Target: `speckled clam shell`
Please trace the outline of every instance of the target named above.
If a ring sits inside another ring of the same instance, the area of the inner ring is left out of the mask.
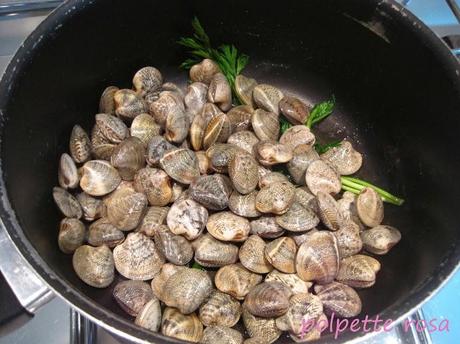
[[[374,258],[364,255],[358,254],[342,259],[340,262],[340,268],[336,277],[336,280],[351,287],[360,288],[365,288],[370,287],[375,284],[376,274],[380,269],[380,263]]]
[[[201,62],[193,66],[190,70],[189,75],[190,79],[194,82],[204,82],[207,86],[211,82],[212,78],[215,74],[220,72],[220,68],[218,66],[213,60],[209,59],[203,59]]]
[[[239,259],[242,265],[249,270],[256,273],[263,274],[270,272],[273,268],[265,256],[264,251],[266,247],[266,244],[262,238],[257,235],[251,235],[243,244],[240,248],[239,253]]]
[[[134,88],[139,95],[144,96],[145,94],[154,92],[160,89],[163,82],[163,78],[161,72],[156,68],[151,66],[147,66],[142,68],[136,72],[134,76],[132,81]]]
[[[149,140],[147,147],[146,156],[147,165],[152,166],[157,166],[161,158],[162,158],[166,151],[177,148],[169,142],[162,136],[155,136]]]
[[[159,273],[155,275],[151,282],[152,291],[157,298],[162,299],[162,294],[164,290],[164,286],[166,282],[172,275],[181,270],[188,269],[184,266],[179,266],[169,263],[165,263],[161,268]]]
[[[227,114],[229,120],[231,125],[232,131],[233,132],[246,131],[251,129],[251,123],[252,115],[254,111],[252,107],[247,105],[240,105],[231,109]]]
[[[114,259],[111,250],[106,246],[93,247],[88,245],[83,245],[76,249],[72,259],[73,267],[77,275],[82,281],[91,286],[97,288],[104,288],[111,284],[114,278]]]
[[[279,237],[284,234],[284,229],[276,223],[276,220],[274,216],[263,216],[258,219],[251,221],[250,225],[251,227],[250,234],[256,234],[263,238],[270,239]]]
[[[161,129],[159,125],[155,121],[151,115],[145,113],[137,116],[133,121],[130,128],[130,132],[131,136],[139,138],[145,146],[149,143],[151,139],[161,133]]]
[[[98,218],[102,216],[103,208],[102,202],[100,199],[93,197],[89,195],[84,192],[80,192],[76,197],[81,206],[83,213],[83,218],[88,221],[93,221]]]
[[[115,112],[117,116],[124,119],[131,120],[135,118],[139,114],[147,112],[147,106],[145,102],[140,95],[138,95],[135,91],[128,89],[119,89],[114,95],[115,106],[116,108]]]
[[[225,293],[215,290],[206,302],[202,304],[199,310],[199,317],[204,326],[215,326],[232,327],[239,321],[241,314],[241,306],[238,300]]]
[[[321,159],[325,161],[331,165],[340,175],[349,175],[357,172],[360,168],[362,164],[362,155],[354,149],[351,143],[347,141],[342,141],[339,146],[333,147],[326,152],[321,155]]]
[[[283,284],[279,282],[274,281],[272,282],[264,282],[253,287],[246,297],[243,306],[246,309],[253,315],[266,318],[271,318],[280,316],[286,313],[289,307],[289,299],[292,294],[291,290]]]
[[[318,207],[316,197],[312,194],[309,191],[306,187],[297,187],[295,191],[295,202],[301,204],[304,208],[308,208],[312,210],[316,213],[318,212]]]
[[[184,184],[189,184],[197,178],[199,177],[200,173],[198,164],[198,160],[194,152],[188,149],[184,148],[180,148],[167,151],[160,160],[160,164],[164,171],[171,177],[177,181]]]
[[[229,144],[216,143],[212,145],[208,150],[207,148],[206,154],[210,160],[212,169],[219,173],[228,173],[228,166],[229,162],[236,154],[241,152],[244,153],[244,150],[235,145]]]
[[[242,318],[247,331],[252,340],[254,338],[253,344],[259,344],[264,343],[269,344],[274,342],[282,335],[282,331],[277,328],[274,318],[268,318],[258,317],[251,314],[248,310],[243,307]]]
[[[361,236],[364,247],[367,251],[375,254],[382,255],[388,253],[389,250],[401,240],[401,234],[399,230],[393,227],[385,225],[381,225],[361,232]]]
[[[243,217],[250,218],[257,217],[262,214],[256,209],[255,204],[256,197],[258,192],[254,191],[246,195],[243,195],[234,190],[230,196],[228,205],[231,211],[236,214]]]
[[[169,141],[173,143],[182,143],[186,138],[188,134],[190,126],[190,120],[186,112],[182,109],[178,109],[168,113],[165,123],[165,132],[164,137]]]
[[[196,262],[205,267],[221,267],[226,265],[235,263],[238,259],[238,247],[235,245],[230,243],[219,241],[209,234],[203,234],[192,242],[192,246],[195,252],[195,256],[194,258]]]
[[[320,299],[324,307],[327,314],[335,314],[340,317],[348,318],[357,316],[361,311],[362,305],[360,297],[354,289],[344,284],[336,282],[324,285],[317,285],[313,288]]]
[[[305,326],[310,322],[315,320],[323,314],[323,305],[319,297],[310,293],[305,293],[303,294],[297,294],[291,297],[289,301],[289,308],[286,314],[276,319],[276,325],[280,330],[285,331],[299,335],[305,330]]]
[[[65,218],[60,221],[58,240],[58,245],[61,251],[67,254],[73,253],[74,251],[84,243],[86,232],[85,226],[82,222],[75,218]]]
[[[111,157],[111,162],[112,166],[116,168],[120,175],[123,180],[133,180],[135,173],[139,170],[145,166],[145,148],[141,140],[136,137],[129,137],[120,143],[114,150]]]
[[[339,210],[337,202],[330,194],[322,192],[323,191],[318,191],[317,196],[318,213],[321,220],[324,225],[331,230],[335,231],[339,229],[343,222],[342,214]]]
[[[339,255],[341,259],[350,256],[354,255],[360,252],[363,246],[363,243],[360,236],[360,229],[358,225],[351,221],[345,221],[340,227],[340,229],[333,233],[336,236],[339,250]]]
[[[109,87],[105,88],[100,98],[99,105],[99,113],[104,113],[112,115],[115,115],[115,106],[114,97],[115,93],[119,90],[119,88],[115,86],[107,86]]]
[[[185,112],[185,108],[182,97],[176,92],[166,91],[162,91],[158,99],[150,103],[149,108],[149,112],[160,126],[164,127],[169,113],[181,112]]]
[[[195,82],[187,86],[187,92],[184,98],[185,108],[190,120],[192,120],[197,115],[201,114],[204,106],[207,101],[207,97],[208,87],[207,85],[201,82]]]
[[[208,149],[212,144],[217,143],[222,143],[226,142],[232,131],[231,124],[229,120],[227,114],[222,113],[213,117],[209,122],[205,130],[203,138],[203,145],[204,149]]]
[[[282,272],[289,273],[296,273],[295,262],[297,247],[295,242],[292,238],[286,237],[280,237],[268,243],[265,247],[264,253],[266,258],[271,265],[278,270]]]
[[[271,272],[265,277],[265,282],[277,281],[283,284],[289,288],[294,295],[296,294],[307,293],[312,284],[311,282],[307,282],[300,279],[297,274],[293,273],[290,274],[281,272],[275,269]]]
[[[305,175],[306,177],[306,172],[311,163],[315,161],[320,159],[318,153],[312,147],[305,145],[298,145],[293,151],[293,157],[287,164],[287,168],[291,177],[296,184],[301,185],[306,185]]]
[[[91,153],[91,142],[89,138],[87,133],[79,125],[75,125],[72,130],[69,142],[69,148],[70,154],[76,163],[83,163],[90,159]]]
[[[295,188],[291,183],[287,182],[275,182],[261,189],[257,195],[256,200],[256,207],[260,212],[265,213],[273,213],[278,215],[286,213],[294,201],[295,193]]]
[[[273,173],[272,172],[271,168],[260,165],[259,165],[258,169],[259,181],[267,175],[271,173]]]
[[[304,242],[298,249],[296,259],[296,270],[299,277],[306,281],[314,281],[320,284],[330,283],[336,277],[339,267],[339,255],[336,238],[332,233],[325,231],[320,231],[309,235]]]
[[[137,231],[150,237],[154,236],[155,232],[163,225],[166,223],[166,217],[169,211],[170,207],[162,207],[152,206],[147,208],[147,210],[138,227]]]
[[[181,200],[177,200],[171,207],[167,216],[167,225],[174,234],[180,235],[184,235],[188,240],[192,240],[198,237],[203,231],[208,219],[208,211],[200,204],[190,199],[185,199]]]
[[[305,177],[306,183],[310,191],[315,195],[320,191],[325,193],[329,193],[336,194],[340,192],[341,188],[341,182],[339,176],[336,171],[331,168],[331,167],[321,160],[315,160],[308,166]]]
[[[315,227],[319,224],[319,219],[314,212],[310,208],[306,208],[299,203],[295,201],[290,207],[288,211],[284,214],[276,217],[276,223],[283,228],[289,231],[294,232],[304,232],[311,229]]]
[[[141,281],[126,280],[118,283],[114,288],[112,294],[115,300],[122,309],[127,313],[132,316],[137,316],[144,307],[148,302],[155,298],[155,297],[149,284],[145,282]]]
[[[266,173],[263,177],[259,177],[259,188],[263,188],[271,184],[278,182],[289,182],[289,178],[287,176],[280,172],[271,172],[267,174]]]
[[[71,218],[75,218],[80,219],[83,214],[81,207],[77,199],[71,194],[64,189],[60,187],[53,187],[53,196],[55,203],[64,216]]]
[[[238,99],[243,103],[254,108],[253,91],[257,84],[256,80],[247,77],[241,74],[238,74],[235,79],[235,89]]]
[[[112,154],[116,147],[116,144],[106,143],[102,143],[104,144],[93,145],[92,150],[92,154],[95,159],[104,160],[110,161]]]
[[[313,234],[319,231],[318,230],[317,228],[314,228],[309,231],[305,232],[288,232],[287,235],[294,240],[297,246],[299,247]]]
[[[159,272],[161,267],[165,262],[164,258],[155,246],[155,244],[151,239],[140,233],[130,233],[123,243],[114,248],[113,255],[115,267],[120,274],[128,279],[137,280],[150,280]]]
[[[231,264],[220,268],[215,276],[215,284],[218,290],[234,297],[239,300],[243,300],[252,288],[258,284],[262,281],[262,276],[261,276],[250,271],[245,268],[240,264]]]
[[[237,330],[228,327],[222,326],[210,326],[205,328],[201,342],[203,344],[243,344],[243,337],[241,333]]]
[[[298,125],[291,127],[284,132],[281,136],[279,142],[287,146],[293,151],[297,146],[301,145],[305,145],[312,148],[316,141],[315,135],[311,131],[309,128],[304,125]]]
[[[170,201],[172,197],[172,185],[170,177],[163,171],[155,168],[146,167],[141,169],[135,174],[134,179],[134,188],[139,192],[144,193],[147,197],[148,201],[151,206],[163,206],[167,205]]]
[[[248,236],[250,230],[250,226],[249,221],[245,218],[234,214],[228,211],[223,211],[225,212],[220,212],[210,215],[208,221],[206,225],[208,232],[214,237],[219,240],[224,241],[230,241],[241,242],[246,240]]]
[[[85,163],[82,168],[82,175],[80,181],[80,187],[88,194],[92,196],[103,196],[113,191],[121,182],[121,178],[118,172],[109,162],[101,160],[92,160]]]
[[[182,236],[173,234],[166,226],[162,226],[154,235],[154,239],[156,246],[166,259],[168,261],[174,264],[179,265],[185,265],[191,261],[193,257],[193,251],[192,246],[189,241]]]
[[[291,123],[296,124],[305,124],[310,114],[310,107],[301,100],[295,97],[291,96],[284,96],[279,103],[279,107],[281,112]]]
[[[265,140],[257,143],[255,147],[254,147],[258,161],[262,164],[266,166],[271,166],[277,164],[286,163],[291,160],[293,156],[292,151],[289,147],[279,143],[273,141]]]
[[[127,137],[129,132],[127,127],[122,120],[114,116],[102,113],[95,116],[95,121],[97,126],[103,135],[109,142],[114,143],[119,143],[123,141]]]
[[[384,217],[384,208],[382,199],[376,191],[370,187],[366,187],[361,191],[356,200],[356,207],[358,215],[360,219],[366,226],[371,227],[375,227],[379,225],[382,221]]]
[[[147,329],[152,332],[156,332],[159,330],[162,318],[161,313],[161,308],[159,300],[154,297],[144,305],[144,306],[139,312],[134,322],[137,325]]]
[[[175,307],[183,314],[189,314],[197,310],[200,306],[211,293],[213,288],[211,280],[207,272],[197,269],[188,268],[180,270],[174,274],[166,281],[162,295],[162,301],[169,307]]]
[[[232,94],[230,86],[226,78],[222,73],[218,72],[212,76],[211,82],[210,82],[207,96],[209,102],[214,103],[223,111],[227,111],[231,108],[232,100]]]
[[[87,240],[90,245],[95,246],[107,245],[108,247],[112,248],[123,242],[125,237],[122,231],[109,222],[107,218],[102,218],[92,223],[89,227]]]
[[[195,313],[190,314],[186,315],[182,314],[177,309],[168,307],[164,310],[163,314],[161,326],[161,331],[163,335],[185,341],[197,343],[200,342],[203,336],[203,326],[198,317]]]
[[[227,143],[237,146],[245,151],[250,154],[254,154],[255,152],[254,147],[259,141],[259,140],[255,134],[251,131],[245,130],[241,130],[243,131],[238,131],[233,133],[228,139]]]
[[[273,86],[265,84],[260,84],[255,86],[253,90],[253,99],[255,103],[258,107],[267,111],[273,112],[279,115],[279,102],[284,96],[280,90]]]
[[[278,139],[280,128],[279,120],[279,116],[275,113],[266,111],[261,109],[254,110],[251,120],[251,124],[254,131],[257,137],[261,140],[268,140],[277,141]]]
[[[200,173],[201,175],[205,175],[211,173],[211,163],[208,157],[207,156],[205,151],[196,151],[195,153],[198,160],[199,167]]]
[[[258,184],[258,166],[257,162],[253,156],[245,152],[246,153],[238,153],[233,156],[230,160],[228,166],[228,171],[229,175],[234,187],[239,193],[243,194],[247,194],[255,190]]]
[[[201,176],[190,185],[190,197],[208,209],[213,210],[222,210],[227,208],[230,194],[232,191],[232,187],[230,179],[227,176],[219,174]]]

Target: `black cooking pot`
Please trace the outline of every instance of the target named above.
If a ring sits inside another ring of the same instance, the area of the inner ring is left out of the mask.
[[[414,16],[393,1],[368,0],[250,1],[128,1],[68,1],[56,10],[37,28],[20,48],[6,72],[0,85],[1,201],[1,217],[10,236],[24,257],[53,290],[77,309],[111,330],[129,339],[168,342],[177,341],[139,328],[114,304],[110,287],[102,290],[86,286],[73,272],[70,256],[60,252],[57,245],[58,224],[61,217],[52,201],[51,190],[57,183],[57,164],[60,154],[68,150],[68,140],[72,126],[77,122],[89,130],[97,112],[100,93],[108,85],[130,88],[133,74],[142,66],[153,65],[160,69],[168,81],[184,83],[188,74],[177,67],[185,58],[183,50],[175,43],[179,37],[190,34],[192,17],[197,15],[215,43],[233,43],[251,58],[245,74],[316,102],[335,96],[337,103],[336,112],[316,129],[323,143],[335,138],[349,138],[364,155],[364,165],[358,175],[405,198],[403,207],[387,206],[385,222],[402,230],[402,240],[388,255],[381,257],[382,268],[374,287],[360,291],[364,306],[362,314],[396,320],[405,316],[433,294],[456,268],[460,255],[458,213],[460,201],[458,138],[460,127],[460,93],[459,64],[440,40]],[[341,341],[370,335],[351,332],[340,336]]]

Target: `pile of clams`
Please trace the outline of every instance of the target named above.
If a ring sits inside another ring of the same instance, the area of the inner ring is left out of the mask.
[[[396,228],[384,224],[384,209],[381,197],[371,188],[366,188],[358,195],[347,192],[341,194],[341,176],[355,173],[362,165],[362,155],[347,141],[321,155],[314,150],[315,135],[303,124],[310,114],[311,106],[271,85],[259,84],[253,79],[240,75],[235,79],[236,94],[242,105],[233,106],[231,87],[215,63],[206,59],[189,70],[191,82],[185,91],[171,82],[164,82],[162,74],[155,67],[144,67],[133,76],[133,89],[106,88],[102,94],[94,125],[89,132],[75,124],[70,136],[69,153],[62,154],[59,164],[58,185],[53,190],[53,198],[63,216],[59,229],[58,244],[63,253],[73,255],[73,268],[80,279],[92,287],[113,289],[113,299],[140,327],[185,341],[208,343],[273,343],[284,333],[297,342],[318,339],[321,331],[304,332],[305,321],[318,321],[334,314],[339,317],[355,317],[361,312],[361,301],[356,289],[372,287],[381,266],[375,257],[387,253],[402,237]],[[279,115],[283,115],[294,125],[280,135]]]

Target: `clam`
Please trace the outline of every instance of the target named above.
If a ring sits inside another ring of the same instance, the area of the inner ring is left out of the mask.
[[[313,283],[304,281],[295,273],[289,274],[281,272],[275,269],[266,276],[265,281],[266,282],[276,281],[281,283],[288,287],[294,295],[297,294],[308,293],[309,288],[313,285],[311,284]]]
[[[306,281],[314,281],[320,284],[330,283],[336,277],[339,267],[339,255],[336,238],[332,233],[325,231],[319,231],[308,236],[302,245],[298,248],[296,259],[296,270],[299,277]]]
[[[208,220],[208,210],[196,202],[190,199],[185,199],[183,200],[177,200],[171,207],[167,216],[167,225],[174,234],[180,235],[184,235],[188,240],[192,240],[198,237],[202,232]]]
[[[257,235],[250,235],[240,248],[239,253],[239,258],[243,266],[249,270],[256,273],[262,274],[270,272],[273,268],[265,256],[264,251],[266,247],[266,244],[262,238]]]
[[[92,196],[103,196],[113,191],[121,182],[121,178],[118,172],[109,162],[101,160],[92,160],[85,163],[82,168],[82,175],[80,181],[80,186],[84,192]]]
[[[266,173],[263,177],[259,177],[259,188],[263,188],[273,183],[280,182],[289,182],[289,180],[287,176],[282,173],[278,172],[271,172],[267,174]]]
[[[243,300],[252,288],[258,284],[262,281],[262,276],[251,272],[245,268],[240,264],[231,264],[222,267],[218,270],[215,276],[215,284],[218,290],[234,297],[239,300]]]
[[[326,152],[321,155],[321,159],[325,161],[337,171],[341,175],[349,175],[354,173],[358,171],[362,164],[362,155],[354,149],[350,142],[346,141],[342,141],[339,146],[333,147]]]
[[[168,113],[165,124],[165,138],[169,141],[175,143],[182,143],[186,139],[189,129],[190,125],[190,121],[188,116],[186,112],[181,109],[177,109],[176,111],[172,111]]]
[[[274,319],[259,317],[252,315],[248,310],[243,307],[242,316],[243,321],[247,331],[251,338],[254,339],[253,344],[269,344],[274,342],[282,335],[282,331],[277,328],[276,324]],[[249,343],[249,340],[245,341]]]
[[[132,316],[137,316],[141,311],[147,303],[155,298],[155,297],[149,284],[142,281],[126,280],[118,283],[114,288],[112,293],[115,300],[122,309],[127,313]],[[155,299],[157,302],[159,301]]]
[[[226,142],[231,134],[232,129],[231,124],[227,115],[223,113],[220,113],[212,118],[208,123],[204,133],[203,140],[203,147],[207,150],[213,143],[222,143]]]
[[[84,243],[86,231],[85,227],[83,223],[77,219],[73,218],[64,218],[60,223],[58,239],[58,244],[61,251],[68,254],[72,253],[79,247]]]
[[[228,327],[222,326],[210,326],[205,328],[201,342],[203,344],[243,344],[243,337],[241,333],[237,330]]]
[[[115,106],[114,97],[115,93],[119,90],[119,88],[115,86],[110,86],[106,88],[105,88],[101,96],[99,104],[99,111],[100,113],[104,113],[112,115],[115,115]]]
[[[383,202],[381,198],[377,192],[373,188],[367,187],[361,191],[356,200],[356,208],[360,219],[366,226],[370,227],[374,227],[378,226],[382,222],[384,215],[384,209]]]
[[[231,182],[227,176],[220,174],[215,174],[213,175],[209,175],[201,176],[190,185],[190,197],[204,206],[208,209],[215,210],[224,210],[228,205],[230,193],[232,192],[232,187]]]
[[[200,173],[201,175],[205,175],[211,172],[211,163],[208,157],[207,156],[205,151],[196,151],[195,153],[198,160],[198,162]]]
[[[151,166],[155,166],[159,164],[160,160],[164,155],[166,151],[177,148],[169,142],[162,136],[155,136],[149,140],[147,147],[146,156],[147,165]]]
[[[76,198],[80,204],[83,211],[83,218],[88,221],[93,221],[98,218],[102,216],[103,206],[102,201],[89,195],[84,192],[80,192],[82,193],[77,194]]]
[[[184,188],[180,183],[174,182],[172,186],[172,196],[170,200],[171,203],[175,202],[181,195],[184,191]],[[198,155],[197,156],[198,158]]]
[[[247,77],[241,74],[238,74],[235,79],[235,90],[239,100],[243,103],[254,108],[255,106],[253,99],[253,91],[257,84],[256,80]]]
[[[223,111],[227,111],[231,108],[232,102],[232,95],[230,86],[226,78],[222,73],[218,72],[213,75],[211,81],[209,85],[208,93],[207,95],[209,102],[214,103]]]
[[[345,221],[340,227],[340,229],[333,233],[336,236],[337,240],[340,258],[343,258],[354,255],[360,252],[363,246],[363,243],[360,236],[360,229],[358,225],[351,221]]]
[[[341,182],[339,176],[336,171],[331,168],[331,167],[321,160],[315,160],[307,168],[305,177],[306,183],[310,191],[315,195],[320,191],[325,193],[329,193],[336,194],[340,192],[341,188]]]
[[[190,262],[193,257],[193,251],[192,246],[187,239],[182,236],[178,235],[174,235],[167,227],[163,226],[161,229],[155,232],[154,237],[155,243],[158,249],[164,256],[168,261],[174,264],[179,265],[185,265]]]
[[[183,90],[178,86],[174,83],[170,82],[167,82],[162,85],[160,94],[161,94],[167,91],[173,93],[174,93],[181,99],[185,97]]]
[[[280,330],[289,332],[297,335],[302,334],[305,330],[305,325],[315,320],[323,314],[323,305],[321,300],[318,296],[308,293],[301,294],[297,294],[291,297],[289,301],[289,308],[286,314],[276,319],[276,325]]]
[[[79,183],[79,177],[75,163],[71,156],[64,152],[61,156],[58,169],[58,181],[60,186],[65,189],[71,188],[72,189],[77,187]]]
[[[291,160],[293,156],[292,151],[289,147],[279,143],[272,141],[264,140],[257,143],[255,147],[256,154],[259,162],[266,166],[271,166],[276,164],[285,163]]]
[[[139,138],[146,147],[151,139],[156,136],[160,135],[161,129],[159,125],[155,121],[151,115],[144,113],[134,118],[130,128],[130,132],[131,136]]]
[[[286,213],[276,217],[276,223],[283,228],[289,231],[294,232],[304,232],[311,229],[315,227],[319,224],[319,220],[315,213],[309,208],[306,208],[299,203],[298,202],[294,202]]]
[[[128,135],[129,131],[127,127],[122,120],[114,116],[109,115],[101,113],[96,115],[95,118],[96,124],[101,133],[105,139],[112,143],[119,143],[123,141]]]
[[[207,100],[208,86],[201,82],[194,82],[187,87],[187,93],[184,98],[185,108],[189,116],[189,120],[192,121],[195,116],[201,114],[203,108]]]
[[[136,137],[129,137],[120,143],[114,150],[111,157],[111,162],[112,166],[116,168],[120,175],[123,180],[133,180],[135,173],[139,170],[145,166],[145,148],[141,140]]]
[[[160,160],[160,164],[164,171],[172,178],[181,183],[186,184],[190,184],[194,180],[199,177],[200,173],[199,169],[198,160],[194,152],[188,149],[184,148],[180,148],[176,149],[172,149],[166,152]]]
[[[215,74],[220,72],[220,68],[213,60],[209,59],[203,59],[200,63],[195,65],[191,68],[189,73],[190,79],[194,82],[202,82],[207,85],[209,85],[214,75]]]
[[[254,110],[251,120],[251,124],[254,131],[257,137],[261,140],[268,140],[277,141],[278,139],[280,128],[279,120],[279,116],[275,112],[271,112],[265,111],[261,109]]]
[[[340,317],[348,318],[357,316],[361,311],[362,306],[360,297],[354,289],[344,284],[336,282],[324,285],[315,285],[314,290],[321,301],[325,309],[328,314],[335,314]]]
[[[147,210],[138,227],[137,231],[146,235],[150,237],[154,236],[155,232],[163,225],[165,224],[166,218],[169,211],[169,207],[164,207],[152,206],[147,208]]]
[[[63,215],[69,218],[75,218],[80,219],[83,213],[80,205],[76,198],[64,189],[60,187],[53,187],[53,197],[56,204]]]
[[[297,125],[291,127],[284,132],[281,136],[279,140],[280,143],[285,145],[293,151],[297,146],[302,145],[312,148],[316,141],[315,136],[306,125]]]
[[[205,234],[200,236],[192,242],[192,246],[195,252],[195,256],[194,258],[196,262],[205,267],[221,267],[226,265],[235,263],[238,259],[238,247],[230,243],[220,241],[216,239],[209,234]]]
[[[147,106],[144,100],[135,91],[128,89],[119,89],[114,95],[115,107],[115,111],[116,115],[124,119],[132,120],[139,114],[147,112]]]
[[[144,305],[144,306],[139,312],[135,320],[135,324],[142,327],[154,332],[158,331],[160,327],[162,317],[161,314],[161,309],[159,300],[154,297]],[[134,282],[139,282],[137,281],[131,281]]]
[[[299,247],[313,234],[319,231],[318,230],[317,228],[314,228],[309,231],[305,232],[290,232],[289,231],[288,236],[293,239],[298,247]]]
[[[92,150],[93,157],[100,160],[105,160],[110,161],[112,155],[114,150],[115,150],[116,146],[115,144],[107,143],[102,143],[104,144],[93,145]]]
[[[185,107],[183,103],[182,98],[174,92],[169,91],[165,91],[160,94],[160,97],[149,105],[149,112],[155,120],[155,122],[164,127],[169,113],[185,113]]]
[[[114,259],[111,250],[106,246],[93,247],[87,245],[83,245],[76,249],[72,259],[73,267],[78,277],[87,284],[96,288],[104,288],[111,284],[114,278]]]
[[[318,211],[318,209],[316,197],[310,193],[306,187],[297,187],[295,191],[295,201],[304,207],[313,210],[316,214]]]
[[[251,131],[245,130],[241,130],[243,131],[238,131],[233,133],[228,139],[227,143],[237,146],[250,154],[254,154],[255,150],[254,149],[255,145],[259,142],[259,140],[255,134]]]
[[[211,279],[206,272],[198,269],[186,268],[178,271],[174,274],[166,281],[162,295],[162,301],[169,307],[175,307],[183,314],[189,314],[197,310],[200,306],[210,294],[213,287]]]
[[[284,229],[276,223],[275,217],[271,216],[263,216],[258,219],[251,221],[250,225],[251,227],[250,234],[256,234],[263,238],[270,239],[280,237],[284,233]]]
[[[335,231],[339,229],[343,222],[342,214],[339,210],[338,205],[336,201],[330,194],[322,192],[323,191],[317,191],[317,197],[318,213],[324,225],[331,230]]]
[[[152,290],[154,294],[157,298],[162,299],[162,294],[164,290],[164,286],[166,282],[172,275],[181,270],[188,269],[184,266],[179,266],[169,263],[165,263],[161,268],[159,273],[154,276],[151,283]]]
[[[379,225],[379,226],[366,230],[361,233],[361,238],[365,249],[369,252],[380,255],[386,254],[389,250],[401,240],[401,234],[398,229],[390,226],[384,225]]]
[[[294,343],[305,343],[315,341],[320,339],[322,333],[328,326],[329,322],[325,314],[323,313],[316,319],[307,323],[305,321],[305,327],[300,334],[290,333],[289,334]]]
[[[279,108],[281,112],[291,123],[296,124],[302,124],[306,123],[308,118],[310,114],[310,107],[305,104],[304,102],[297,98],[292,96],[284,96],[279,102]]]
[[[311,147],[307,145],[298,145],[293,151],[293,157],[287,164],[287,168],[294,182],[299,185],[305,185],[306,183],[305,176],[306,178],[306,172],[311,163],[319,159],[318,153]]]
[[[284,96],[280,90],[273,86],[265,84],[260,84],[255,86],[253,90],[253,99],[256,105],[261,109],[279,114],[279,102]]]
[[[164,258],[155,246],[155,244],[151,239],[140,233],[131,233],[130,232],[123,243],[115,247],[113,251],[113,257],[116,270],[123,276],[129,279],[136,280],[150,280],[159,272],[161,267],[164,263]]]
[[[161,326],[161,331],[163,335],[190,342],[194,342],[197,343],[201,341],[203,334],[203,326],[198,317],[195,313],[190,314],[186,315],[182,314],[177,309],[168,307],[164,310],[163,314]]]
[[[235,190],[232,193],[229,199],[228,205],[231,211],[236,214],[248,218],[257,217],[262,214],[256,209],[255,204],[256,197],[258,192],[254,191],[246,195],[242,195]]]
[[[89,227],[88,236],[88,243],[93,246],[97,246],[106,245],[111,248],[116,246],[121,243],[124,239],[124,235],[122,231],[121,231],[107,220],[106,218],[102,218],[92,223]]]
[[[226,144],[218,143],[212,145],[206,152],[206,154],[210,160],[212,169],[220,173],[228,173],[228,166],[229,162],[237,153],[244,152],[242,149],[237,146],[230,144]]]
[[[221,113],[220,109],[215,105],[211,103],[205,103],[201,112],[201,113],[196,115],[191,123],[190,130],[190,142],[192,146],[195,150],[199,150],[202,148],[204,135],[209,123],[213,118]]]
[[[259,165],[258,170],[259,180],[259,185],[261,180],[266,176],[272,172],[271,168],[260,165]]]
[[[245,218],[236,215],[227,211],[223,211],[225,212],[220,212],[210,215],[208,221],[206,225],[208,232],[214,237],[219,240],[224,241],[232,241],[241,242],[246,240],[248,236],[250,230],[250,226],[249,221]]]
[[[234,299],[231,295],[214,290],[207,301],[200,306],[199,313],[199,317],[204,326],[233,327],[238,321],[241,315],[241,306],[238,300]]]
[[[287,182],[275,182],[265,187],[260,190],[256,197],[256,207],[260,212],[265,213],[273,213],[278,215],[286,213],[294,201],[295,193],[295,188],[291,183]]]
[[[253,156],[245,152],[246,153],[236,153],[230,160],[228,166],[228,171],[229,175],[234,187],[239,193],[243,194],[247,194],[255,190],[258,184],[258,164]]]
[[[72,130],[69,143],[69,150],[72,157],[76,163],[83,163],[90,159],[91,151],[91,143],[87,133],[78,125],[75,125]]]
[[[351,287],[360,288],[365,288],[370,287],[375,284],[376,274],[380,269],[380,263],[374,258],[364,255],[358,254],[342,259],[340,262],[340,267],[336,276],[336,280]]]
[[[365,228],[364,224],[361,221],[357,212],[356,205],[356,200],[357,196],[355,194],[348,191],[345,191],[342,196],[342,198],[337,201],[339,210],[342,214],[343,221],[352,221],[360,227],[360,231],[364,230]]]
[[[144,193],[147,197],[148,201],[151,206],[163,206],[167,205],[170,201],[172,197],[172,189],[171,180],[169,176],[162,170],[154,168],[146,167],[141,169],[135,174],[134,179],[134,188],[139,192]]]
[[[154,67],[148,66],[137,71],[133,78],[133,84],[134,88],[139,95],[144,96],[148,93],[151,93],[159,90],[163,82],[162,76],[159,70]]]
[[[253,287],[246,297],[243,306],[246,309],[253,315],[265,318],[271,318],[280,316],[286,313],[289,308],[289,299],[292,294],[291,290],[286,286],[279,282],[274,281],[272,282],[264,282]]]
[[[231,124],[232,130],[233,132],[246,131],[251,128],[251,120],[253,112],[254,111],[252,107],[248,105],[240,105],[231,109],[227,114],[228,117]]]
[[[265,247],[264,253],[266,258],[271,265],[278,270],[285,273],[296,273],[295,262],[297,247],[293,239],[288,237],[280,237],[268,243]]]

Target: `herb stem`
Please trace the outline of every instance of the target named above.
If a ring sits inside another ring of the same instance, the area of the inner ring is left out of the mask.
[[[404,200],[398,197],[393,195],[386,191],[370,183],[360,179],[347,176],[341,176],[342,189],[358,194],[366,187],[370,187],[374,189],[381,197],[383,201],[399,206],[403,204]]]

